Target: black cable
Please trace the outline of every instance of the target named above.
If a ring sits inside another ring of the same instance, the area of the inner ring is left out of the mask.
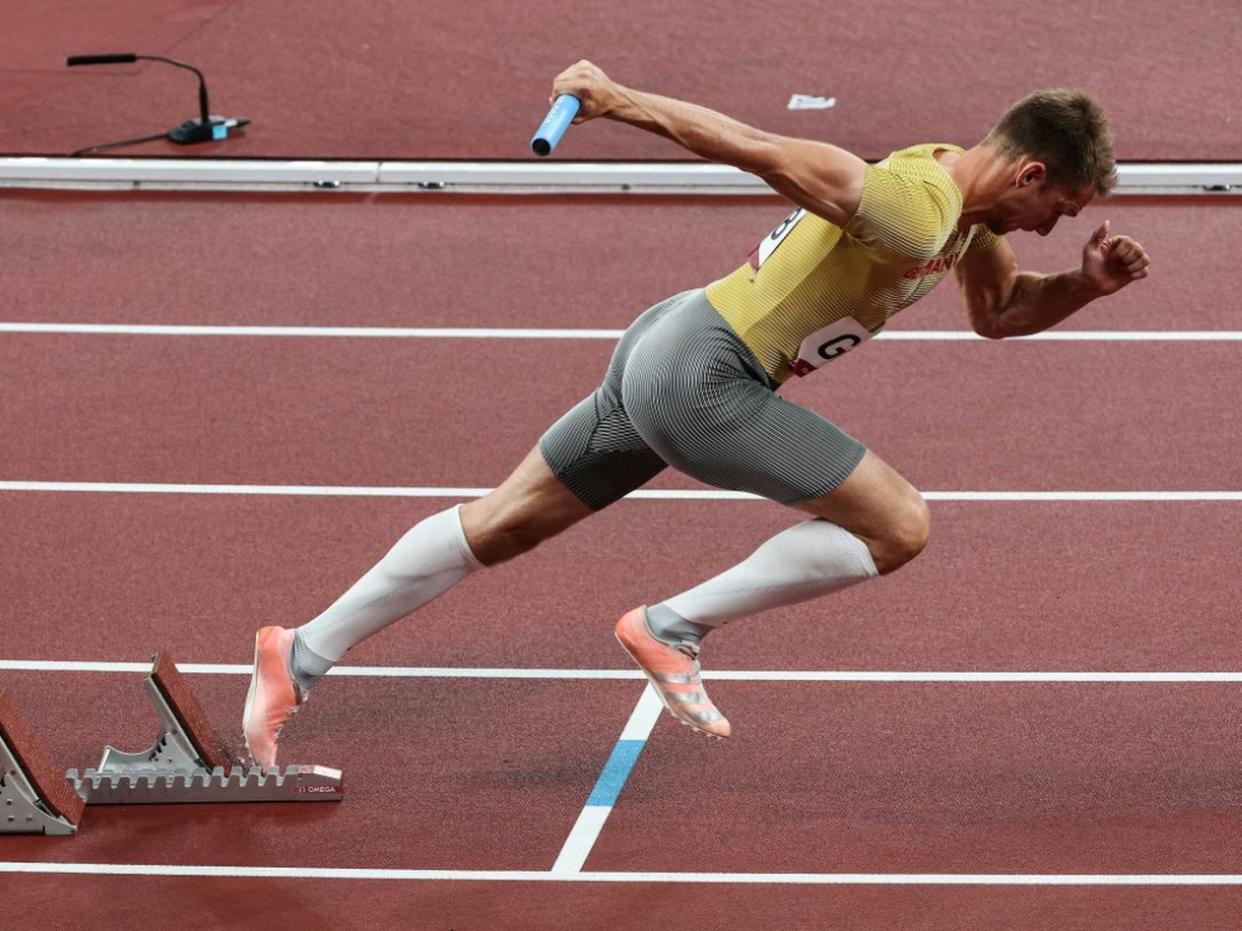
[[[154,135],[106,143],[83,148],[70,153],[66,157],[77,157],[88,153],[106,149],[138,144],[161,139],[166,138],[168,134],[165,132]]]

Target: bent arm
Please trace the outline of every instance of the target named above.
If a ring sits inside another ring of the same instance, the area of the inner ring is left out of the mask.
[[[1002,240],[990,249],[969,250],[957,266],[958,281],[972,329],[980,335],[992,339],[1028,335],[1042,331],[1056,325],[1104,293],[1079,269],[1049,275],[1019,271],[1016,260],[1008,244]]]
[[[606,117],[656,133],[711,161],[732,165],[757,176],[791,202],[837,225],[843,225],[857,212],[865,179],[866,162],[848,151],[829,144],[787,137],[762,131],[710,109],[687,102],[618,86],[616,100],[606,113]]]

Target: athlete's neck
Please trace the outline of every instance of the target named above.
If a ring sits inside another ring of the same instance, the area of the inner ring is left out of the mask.
[[[981,143],[959,155],[951,150],[942,150],[935,155],[936,160],[949,174],[962,193],[963,204],[959,225],[962,230],[984,221],[1008,186],[1011,160],[990,147]]]

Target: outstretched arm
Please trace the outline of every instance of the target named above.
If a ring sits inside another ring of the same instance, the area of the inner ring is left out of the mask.
[[[982,336],[995,339],[1033,334],[1056,325],[1093,300],[1114,293],[1133,281],[1147,277],[1150,260],[1141,244],[1126,236],[1110,236],[1107,220],[1092,236],[1084,248],[1082,264],[1079,269],[1048,275],[1019,271],[1013,253],[1004,241],[989,249],[968,251],[957,267],[958,280],[972,328]]]
[[[572,94],[583,102],[575,124],[602,117],[624,122],[660,135],[711,161],[732,165],[757,176],[790,201],[840,226],[858,211],[867,163],[850,152],[829,144],[786,137],[759,130],[710,109],[679,100],[634,90],[616,83],[590,62],[581,60],[554,80],[553,95]]]

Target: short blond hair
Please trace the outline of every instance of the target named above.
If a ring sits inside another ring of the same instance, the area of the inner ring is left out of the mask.
[[[1012,158],[1029,157],[1043,162],[1048,170],[1048,182],[1075,192],[1091,185],[1100,196],[1110,194],[1117,182],[1112,136],[1104,110],[1086,93],[1071,89],[1045,89],[1028,95],[1013,105],[990,132],[984,141]]]

